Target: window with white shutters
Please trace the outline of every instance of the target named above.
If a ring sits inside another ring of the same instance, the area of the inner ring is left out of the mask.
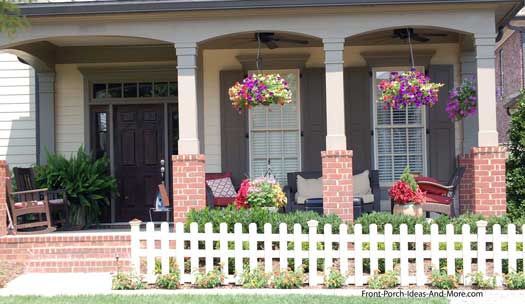
[[[426,136],[425,107],[416,108],[415,106],[410,106],[402,110],[397,110],[389,108],[385,109],[385,105],[382,101],[378,101],[378,96],[377,85],[383,80],[388,79],[392,69],[374,69],[374,107],[373,111],[374,119],[374,135],[375,166],[379,173],[380,182],[381,186],[390,186],[399,178],[407,164],[410,166],[411,171],[426,174]]]
[[[267,171],[268,161],[270,162],[272,172],[276,179],[282,185],[287,184],[287,172],[296,172],[301,170],[301,147],[299,109],[299,70],[280,70],[278,71],[270,71],[281,74],[288,82],[292,91],[292,103],[284,105],[259,106],[249,110],[250,146],[250,176],[253,178],[264,175]]]

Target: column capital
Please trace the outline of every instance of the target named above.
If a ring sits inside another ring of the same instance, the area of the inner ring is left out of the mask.
[[[340,51],[344,50],[344,46],[345,40],[344,38],[324,38],[323,40],[324,50],[327,51]]]
[[[345,40],[342,38],[326,38],[323,39],[325,55],[325,65],[340,65],[341,67],[344,63],[343,56],[344,48],[344,44]]]

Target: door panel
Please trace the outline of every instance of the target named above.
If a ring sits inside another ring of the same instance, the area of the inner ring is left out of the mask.
[[[161,181],[160,168],[160,162],[163,157],[164,146],[163,135],[163,105],[124,105],[115,107],[115,169],[120,195],[117,199],[116,212],[117,221],[128,221],[134,218],[149,220],[148,209],[154,205],[158,185]]]

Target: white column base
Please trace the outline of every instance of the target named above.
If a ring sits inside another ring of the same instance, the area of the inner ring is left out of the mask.
[[[195,155],[200,154],[200,147],[199,140],[197,139],[179,139],[178,144],[178,154],[181,155]]]
[[[326,151],[335,151],[346,150],[347,148],[346,140],[346,136],[344,135],[327,135],[326,138]]]
[[[498,132],[496,131],[481,131],[481,129],[478,133],[478,143],[479,147],[494,147],[499,145],[499,141]]]

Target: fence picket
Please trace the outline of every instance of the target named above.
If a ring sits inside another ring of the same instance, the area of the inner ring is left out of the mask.
[[[318,222],[314,220],[311,220],[307,223],[309,227],[308,243],[309,245],[308,250],[309,267],[309,286],[317,286],[317,232]]]
[[[302,228],[300,224],[294,224],[294,269],[297,270],[302,266],[303,261],[301,257],[302,251]]]
[[[388,224],[386,224],[384,228],[385,242],[385,254],[384,252],[385,260],[385,270],[388,271],[392,271],[393,269],[393,247],[392,234],[393,230],[392,226],[389,222]]]
[[[400,285],[404,287],[409,286],[409,282],[408,259],[408,229],[406,224],[401,224],[400,227],[400,281]]]
[[[370,268],[370,272],[372,275],[375,271],[379,269],[378,263],[378,259],[377,255],[378,251],[377,240],[378,236],[377,229],[377,225],[372,223],[369,227],[369,243],[370,249],[369,247]]]
[[[435,269],[440,270],[439,251],[439,228],[437,224],[432,224],[430,229],[431,233],[430,237],[431,241],[431,259],[432,269],[435,270]]]
[[[472,272],[472,261],[471,242],[470,225],[466,224],[463,224],[462,229],[462,247],[463,269],[463,283],[466,287],[470,285],[470,280],[467,275]]]
[[[355,282],[355,286],[363,286],[364,282],[363,273],[363,267],[362,238],[362,228],[361,224],[356,224],[354,227],[354,260]]]
[[[415,228],[416,254],[416,286],[424,286],[426,281],[426,277],[424,271],[424,258],[423,254],[424,250],[423,245],[424,247],[423,238],[423,226],[420,224],[416,224]]]
[[[269,223],[265,223],[264,228],[264,252],[265,250],[264,266],[265,272],[272,272],[272,262],[273,262],[271,257],[272,255],[272,225]]]
[[[228,249],[229,251],[228,244],[228,228],[226,223],[221,223],[219,227],[219,237],[220,257],[220,261],[222,268],[222,272],[226,277],[229,273],[229,268]]]
[[[300,268],[304,259],[308,259],[309,275],[308,285],[315,286],[321,283],[321,275],[318,271],[318,261],[322,261],[322,267],[326,276],[336,264],[335,259],[339,260],[340,271],[349,277],[345,283],[363,286],[368,275],[363,273],[363,259],[369,258],[371,273],[378,268],[380,260],[384,258],[386,270],[393,270],[394,261],[400,260],[399,273],[401,286],[416,283],[417,287],[427,283],[425,262],[430,258],[433,268],[439,267],[440,259],[446,259],[447,274],[455,274],[456,259],[463,258],[463,274],[471,274],[473,258],[477,260],[477,270],[487,275],[487,262],[497,276],[497,285],[502,286],[503,259],[508,259],[509,271],[517,271],[518,262],[525,258],[525,250],[520,244],[525,241],[524,226],[518,235],[515,225],[509,224],[506,228],[506,234],[502,234],[502,226],[495,224],[492,228],[492,234],[487,234],[487,221],[477,221],[477,233],[472,233],[469,224],[464,224],[461,229],[461,235],[456,235],[452,225],[446,225],[446,234],[439,234],[438,225],[431,225],[430,235],[426,235],[421,224],[415,225],[415,235],[409,235],[407,224],[401,224],[398,233],[394,234],[392,224],[385,224],[384,235],[378,234],[376,224],[369,225],[369,234],[363,234],[363,227],[359,224],[355,224],[353,234],[348,234],[348,226],[344,224],[340,225],[338,235],[333,233],[333,227],[327,223],[324,227],[324,233],[318,234],[318,222],[313,220],[308,222],[308,233],[304,235],[299,224],[293,225],[293,235],[289,234],[287,225],[283,223],[279,225],[279,234],[273,233],[271,224],[264,224],[262,233],[258,233],[256,224],[249,224],[247,235],[240,223],[234,224],[234,233],[228,232],[227,223],[220,223],[219,232],[214,232],[211,222],[204,225],[204,231],[199,231],[198,223],[191,223],[189,232],[184,231],[184,223],[176,223],[172,233],[168,223],[162,223],[159,230],[155,231],[154,223],[147,223],[145,232],[140,230],[140,222],[131,222],[131,258],[132,268],[138,275],[145,275],[147,282],[154,282],[156,260],[160,258],[162,274],[170,273],[170,259],[174,258],[181,273],[181,283],[194,282],[196,273],[202,266],[206,272],[213,269],[216,258],[220,259],[227,283],[234,282],[238,284],[245,263],[252,269],[258,267],[259,260],[263,260],[265,272],[273,272],[274,266],[282,269],[287,268],[289,261],[293,259],[296,269]],[[471,284],[465,275],[460,283],[467,286]],[[439,251],[440,243],[446,243],[446,251]],[[189,258],[190,274],[185,266],[185,258]],[[350,258],[354,263],[353,277],[349,265]],[[455,244],[461,241],[462,249],[456,251]],[[230,259],[234,259],[234,269],[228,266]],[[508,243],[508,250],[502,251],[503,243]],[[487,243],[491,243],[493,249],[487,252]],[[303,242],[308,242],[308,249],[303,250]],[[477,248],[475,252],[471,249],[474,241]],[[369,245],[369,250],[363,250],[365,243]],[[380,243],[384,243],[384,250],[380,250]],[[430,242],[430,249],[425,246],[426,242]],[[410,270],[415,266],[415,276]],[[274,248],[275,243],[279,244],[279,249]],[[258,248],[262,242],[265,248]],[[408,246],[415,243],[415,249]],[[235,248],[229,247],[231,241]],[[145,260],[145,267],[140,267]],[[233,278],[229,273],[236,273]]]
[[[288,251],[287,244],[287,224],[282,222],[279,226],[279,252],[280,268],[285,270],[288,268],[287,249]]]
[[[516,271],[517,273],[517,268],[516,247],[516,228],[515,224],[509,224],[507,227],[508,247],[507,251],[508,255],[508,265],[509,271]]]
[[[455,266],[455,255],[454,230],[454,226],[451,224],[447,224],[446,227],[446,246],[447,258],[446,256],[447,274],[450,275],[455,275],[456,271]]]
[[[242,224],[238,223],[237,222],[234,226],[234,250],[235,254],[234,259],[235,268],[234,272],[236,275],[235,281],[238,285],[240,281],[240,277],[243,271],[243,251],[242,228]]]
[[[325,275],[328,275],[332,268],[333,264],[332,254],[333,250],[332,241],[332,226],[329,224],[325,224],[324,229],[324,261],[325,259],[324,265],[324,269]]]

